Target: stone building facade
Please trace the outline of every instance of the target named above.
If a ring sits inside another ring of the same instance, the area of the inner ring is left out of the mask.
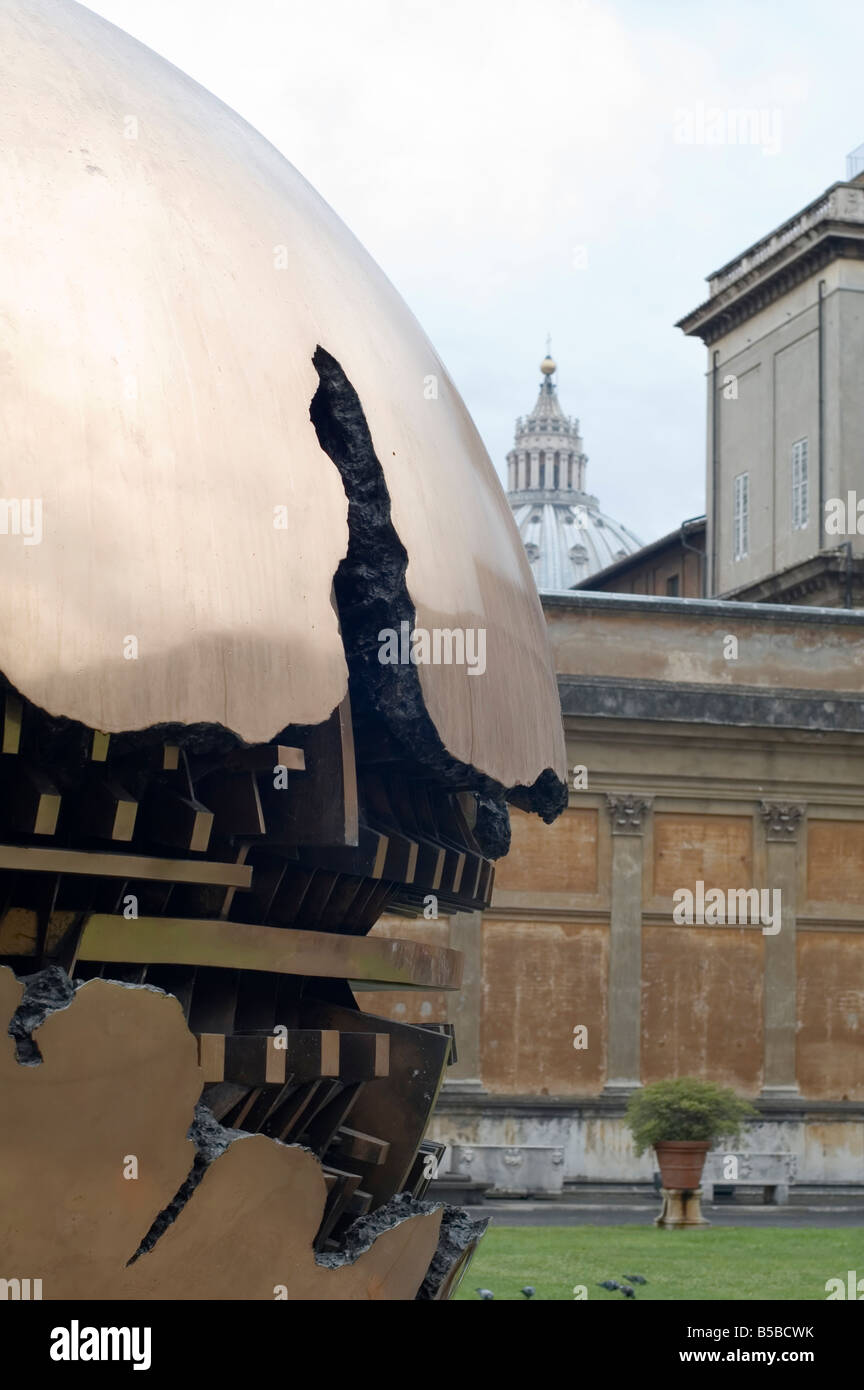
[[[864,602],[864,393],[861,389],[861,364],[864,359],[864,174],[833,185],[816,200],[709,277],[709,298],[680,321],[681,329],[707,345],[707,499],[709,567],[708,594],[845,607]]]
[[[364,1006],[394,1019],[455,1024],[459,1057],[438,1104],[434,1135],[450,1144],[561,1146],[568,1182],[650,1179],[654,1159],[635,1156],[623,1120],[625,1097],[634,1086],[669,1076],[694,1075],[729,1085],[753,1100],[762,1117],[747,1139],[752,1149],[793,1154],[799,1183],[864,1183],[864,644],[864,613],[574,592],[543,597],[556,662],[570,765],[577,770],[567,812],[550,828],[514,809],[512,852],[498,866],[493,904],[483,917],[388,922],[375,929],[461,949],[466,975],[459,995],[365,995]],[[780,889],[780,930],[766,932],[762,925],[679,925],[673,919],[676,891]]]
[[[695,519],[660,541],[579,572],[573,565],[573,540],[558,515],[584,503],[584,468],[548,479],[519,445],[544,416],[559,412],[548,358],[540,400],[508,459],[511,502],[535,571],[553,648],[573,783],[567,812],[551,827],[513,810],[511,853],[498,867],[492,905],[483,916],[398,924],[397,933],[459,948],[465,955],[464,987],[452,997],[381,995],[372,1006],[393,1018],[455,1024],[459,1055],[437,1107],[434,1136],[452,1145],[560,1148],[565,1179],[572,1183],[650,1180],[654,1156],[636,1157],[623,1121],[626,1098],[638,1085],[686,1074],[717,1081],[752,1099],[761,1117],[747,1131],[748,1151],[786,1155],[800,1184],[864,1184],[864,392],[864,175],[840,184],[709,278],[710,298],[679,325],[708,345],[707,520]],[[762,892],[777,911],[734,924],[709,913],[690,923],[680,917],[681,898],[733,900]],[[534,556],[530,527],[550,508],[557,516]],[[827,518],[841,499],[847,510],[847,532],[838,536]]]

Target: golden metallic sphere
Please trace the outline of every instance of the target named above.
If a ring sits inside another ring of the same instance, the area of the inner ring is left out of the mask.
[[[220,724],[248,743],[266,743],[290,724],[321,725],[345,697],[349,676],[331,584],[350,542],[346,489],[309,416],[321,382],[314,360],[318,345],[336,361],[359,401],[378,454],[395,532],[409,557],[406,585],[418,629],[485,633],[486,677],[474,679],[466,665],[425,663],[416,668],[425,708],[448,754],[506,787],[529,786],[550,766],[566,778],[566,754],[546,623],[510,506],[466,406],[410,311],[344,224],[272,145],[209,93],[130,37],[72,0],[0,0],[0,181],[3,209],[0,267],[0,437],[3,441],[2,496],[26,501],[25,539],[0,535],[0,670],[19,695],[45,710],[108,734],[166,724]],[[89,143],[68,153],[72,130]]]
[[[540,366],[540,370],[544,375],[549,376],[557,370],[557,364],[551,356],[547,355],[541,363]]]

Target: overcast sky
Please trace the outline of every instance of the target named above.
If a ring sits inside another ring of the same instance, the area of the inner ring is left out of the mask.
[[[725,0],[616,0],[219,0],[98,0],[89,7],[134,34],[232,106],[283,152],[339,213],[401,291],[455,378],[502,475],[515,417],[534,405],[547,332],[551,333],[563,409],[580,418],[588,460],[588,487],[604,508],[648,541],[704,510],[704,347],[674,328],[674,322],[706,297],[705,276],[845,176],[845,154],[864,141],[863,6],[855,0]],[[732,113],[745,109],[764,113],[756,143],[739,143]]]

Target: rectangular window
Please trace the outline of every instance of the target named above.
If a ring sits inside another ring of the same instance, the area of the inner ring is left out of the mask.
[[[668,596],[679,596],[679,575],[675,574],[666,578],[666,592]]]
[[[749,473],[743,473],[736,476],[734,480],[733,533],[733,550],[734,560],[738,561],[746,557],[749,553]]]
[[[808,523],[809,497],[808,478],[808,439],[804,438],[795,442],[792,447],[792,485],[791,489],[792,507],[792,527],[797,530],[805,528]]]

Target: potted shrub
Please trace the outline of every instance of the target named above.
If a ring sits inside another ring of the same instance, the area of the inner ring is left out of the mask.
[[[699,1187],[705,1158],[710,1147],[721,1138],[733,1141],[739,1137],[743,1121],[758,1115],[754,1107],[727,1088],[693,1078],[678,1078],[653,1083],[631,1094],[627,1105],[626,1123],[631,1131],[639,1154],[652,1147],[656,1152],[663,1188],[693,1191]]]

